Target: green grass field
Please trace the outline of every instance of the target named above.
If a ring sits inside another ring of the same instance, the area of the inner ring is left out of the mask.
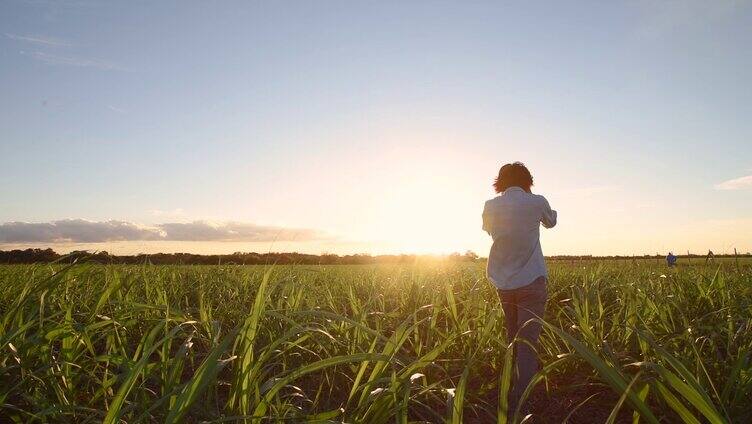
[[[428,262],[411,265],[346,266],[200,266],[0,265],[0,422],[304,422],[513,422],[513,410],[507,420],[504,400],[510,373],[510,350],[504,342],[503,315],[495,292],[485,278],[483,263]],[[725,260],[707,266],[697,258],[689,265],[685,258],[678,268],[667,269],[662,261],[614,261],[550,262],[549,300],[539,351],[543,366],[537,386],[528,393],[536,422],[634,422],[743,423],[752,421],[752,262]]]

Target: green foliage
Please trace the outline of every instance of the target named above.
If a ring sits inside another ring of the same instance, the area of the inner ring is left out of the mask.
[[[21,265],[0,265],[0,422],[265,422],[278,420],[324,422],[520,422],[522,410],[509,410],[506,397],[511,385],[512,355],[504,336],[503,315],[494,289],[486,282],[482,263],[432,261],[414,264],[327,266],[293,266]],[[654,260],[555,261],[550,264],[549,298],[538,350],[543,366],[522,397],[546,390],[548,396],[571,397],[569,411],[603,409],[602,422],[696,422],[727,423],[752,421],[752,281],[750,262],[745,259],[706,265],[700,262],[669,270]]]

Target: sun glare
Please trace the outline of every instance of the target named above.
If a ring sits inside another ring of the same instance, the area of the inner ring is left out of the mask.
[[[449,179],[438,176],[418,176],[392,189],[383,195],[379,202],[377,216],[378,222],[375,226],[374,238],[387,241],[394,251],[416,253],[449,253],[461,249],[456,241],[462,239],[468,225],[466,217],[473,216],[471,210],[475,204],[463,198],[462,194]]]

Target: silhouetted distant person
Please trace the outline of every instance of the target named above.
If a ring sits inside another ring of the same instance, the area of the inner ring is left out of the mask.
[[[530,318],[543,317],[547,295],[547,272],[539,238],[540,224],[549,229],[556,225],[557,215],[543,196],[531,194],[533,179],[528,169],[520,161],[502,166],[494,184],[495,191],[500,195],[486,202],[483,213],[483,228],[493,239],[487,266],[487,276],[496,288],[504,311],[507,339],[510,343],[516,337],[526,340],[514,344],[516,374],[509,397],[510,412],[514,410],[523,392],[539,368],[535,349],[529,345],[536,346],[541,330],[541,323],[533,322],[523,326]]]
[[[676,265],[678,257],[676,256],[671,252],[670,251],[666,257],[667,265],[670,267],[672,267]]]
[[[714,260],[714,252],[713,254],[712,250],[708,250],[707,256],[706,259],[706,263],[715,261]]]

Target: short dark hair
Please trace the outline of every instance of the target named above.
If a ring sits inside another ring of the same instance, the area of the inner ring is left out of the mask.
[[[506,164],[500,168],[498,176],[493,185],[497,193],[502,193],[510,187],[515,186],[519,187],[528,192],[533,184],[533,178],[531,174],[524,164],[520,162],[514,162]]]

